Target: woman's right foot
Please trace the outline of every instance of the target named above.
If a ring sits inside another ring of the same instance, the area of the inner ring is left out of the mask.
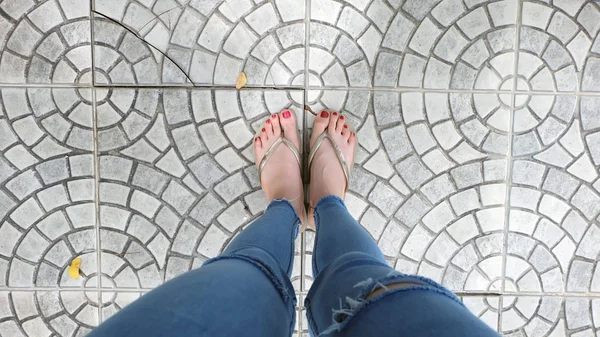
[[[310,196],[309,201],[311,208],[311,213],[308,218],[312,221],[312,209],[322,197],[333,195],[344,198],[347,184],[343,169],[336,155],[334,148],[328,139],[324,139],[313,158],[310,169],[310,183],[309,190]],[[324,132],[328,132],[333,140],[341,150],[345,158],[349,169],[354,159],[354,151],[357,144],[357,137],[350,129],[347,124],[344,116],[336,112],[322,111],[315,119],[313,126],[312,135],[310,141],[310,148],[312,149],[318,137]]]

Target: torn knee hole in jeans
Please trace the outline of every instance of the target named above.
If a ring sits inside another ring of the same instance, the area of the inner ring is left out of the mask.
[[[396,271],[391,271],[387,276],[379,280],[375,281],[371,278],[359,282],[352,287],[357,288],[362,288],[362,290],[356,298],[346,296],[345,299],[339,298],[339,309],[332,308],[332,324],[319,334],[318,337],[325,336],[335,332],[339,332],[348,322],[353,317],[366,306],[381,299],[385,293],[395,289],[405,288],[418,289],[425,289],[442,293],[448,296],[452,296],[448,294],[438,285],[427,279],[417,276],[408,277],[405,275]]]
[[[339,298],[339,309],[332,308],[332,325],[320,333],[318,336],[324,336],[336,331],[341,331],[342,326],[349,317],[354,316],[373,296],[372,295],[378,292],[382,293],[391,289],[394,284],[385,285],[380,281],[374,282],[372,278],[369,278],[354,285],[354,288],[363,288],[363,290],[356,299],[346,296],[345,299]],[[412,283],[409,285],[418,285],[420,284]]]

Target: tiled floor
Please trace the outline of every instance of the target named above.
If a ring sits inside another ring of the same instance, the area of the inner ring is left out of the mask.
[[[259,216],[267,203],[258,182],[251,146],[254,131],[268,114],[289,107],[296,112],[306,145],[313,116],[302,108],[342,110],[358,131],[360,147],[347,198],[349,209],[379,244],[392,266],[401,271],[428,276],[457,292],[471,310],[504,335],[517,337],[558,336],[589,337],[600,335],[600,3],[592,0],[504,1],[459,0],[117,0],[0,0],[0,336],[80,336],[145,292],[219,254],[232,237]],[[293,282],[301,300],[312,282],[310,263],[315,233],[305,233],[298,239]],[[82,276],[76,281],[66,275],[67,266],[74,257],[82,258]],[[248,87],[239,92],[233,87],[240,70],[248,75]],[[308,335],[304,310],[299,307],[298,335]]]

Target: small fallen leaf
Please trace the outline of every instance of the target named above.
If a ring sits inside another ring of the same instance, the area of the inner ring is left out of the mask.
[[[73,259],[71,264],[68,269],[68,273],[70,277],[74,279],[78,279],[80,275],[80,270],[81,262],[82,262],[81,258],[76,258],[74,259]]]
[[[304,109],[307,111],[308,111],[312,114],[316,116],[317,115],[308,105],[304,105]]]
[[[247,82],[247,78],[245,73],[241,71],[236,80],[236,89],[238,89],[238,90],[245,86]]]

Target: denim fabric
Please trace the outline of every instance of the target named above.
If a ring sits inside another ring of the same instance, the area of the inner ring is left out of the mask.
[[[259,337],[266,336],[291,336],[296,318],[296,298],[290,279],[293,264],[294,242],[298,232],[300,222],[289,202],[277,199],[271,203],[263,216],[252,223],[233,240],[219,257],[207,261],[202,267],[186,273],[149,292],[123,309],[90,333],[89,337],[143,337],[204,336],[210,337],[233,336]]]
[[[116,314],[90,333],[90,337],[127,336],[245,336],[252,337],[265,336],[286,337],[293,333],[296,299],[289,277],[292,269],[295,239],[298,233],[299,220],[288,201],[274,200],[263,215],[237,236],[219,257],[209,260],[200,268],[179,276],[145,295]],[[495,337],[499,335],[469,312],[454,294],[429,279],[399,273],[388,266],[382,253],[369,235],[351,216],[340,198],[331,196],[321,199],[314,210],[317,233],[313,257],[313,272],[316,279],[305,300],[311,336],[428,336]],[[374,290],[399,282],[415,284],[408,287],[391,289],[372,298],[366,299]]]
[[[313,258],[313,273],[315,280],[305,301],[311,336],[351,336],[406,337],[434,336],[457,337],[498,337],[498,334],[470,312],[454,294],[435,282],[427,278],[399,273],[389,266],[377,245],[363,227],[351,216],[340,198],[333,196],[329,196],[320,200],[315,208],[316,236]],[[384,288],[393,283],[410,283],[416,285],[392,289],[370,299],[365,299],[369,294],[380,288]]]

